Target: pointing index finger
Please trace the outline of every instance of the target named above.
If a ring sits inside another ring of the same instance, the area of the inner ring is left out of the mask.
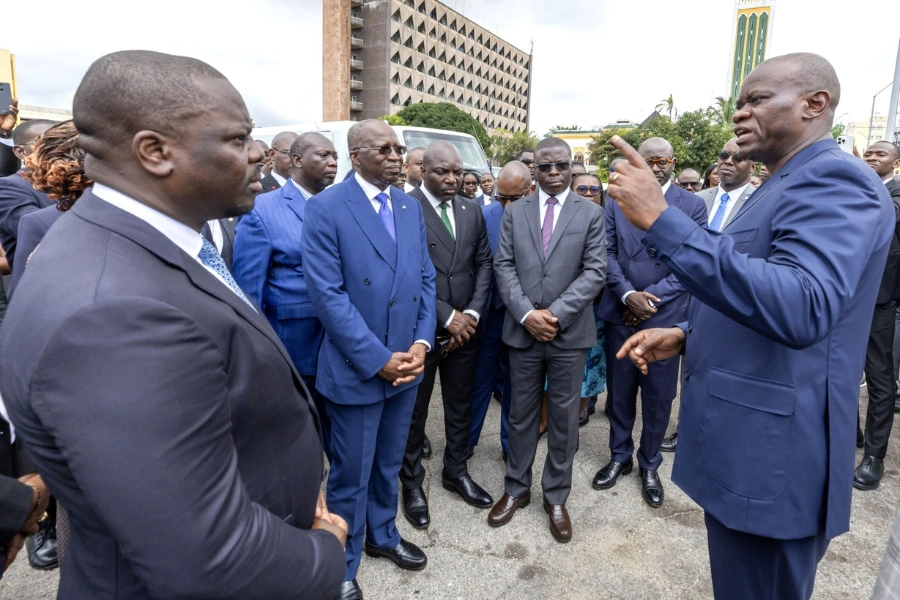
[[[635,149],[623,139],[619,136],[615,134],[610,141],[616,147],[632,167],[646,167],[645,161]]]

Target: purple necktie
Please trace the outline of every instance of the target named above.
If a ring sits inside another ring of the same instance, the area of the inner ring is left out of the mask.
[[[547,207],[541,231],[542,244],[544,256],[546,258],[549,248],[553,230],[554,212],[554,208],[558,201],[556,197],[552,196],[546,200]]]
[[[378,214],[382,222],[386,228],[392,239],[396,243],[396,236],[394,219],[390,208],[388,204],[389,196],[384,193],[379,193],[375,197],[381,204]]]

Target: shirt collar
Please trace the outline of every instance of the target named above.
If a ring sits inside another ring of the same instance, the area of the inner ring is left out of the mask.
[[[443,201],[434,196],[427,188],[424,184],[418,189],[420,189],[432,206],[437,209]],[[452,200],[447,202],[452,205]]]
[[[107,186],[95,182],[92,189],[94,196],[142,220],[156,229],[189,255],[196,258],[199,254],[203,244],[203,238],[199,232],[143,203]]]
[[[374,200],[377,195],[383,193],[387,195],[390,200],[391,197],[391,190],[393,186],[389,185],[383,190],[378,189],[376,186],[363,179],[358,173],[354,173],[354,177],[356,181],[360,186],[370,201]]]
[[[886,185],[893,179],[893,175],[892,175],[882,181]]]
[[[665,195],[668,191],[672,184],[672,180],[671,178],[661,187],[663,195]]]
[[[276,181],[283,187],[286,183],[287,179],[286,179],[273,171],[272,170],[271,174]]]
[[[539,201],[542,206],[545,205],[547,200],[552,195],[545,192],[539,185],[538,187]],[[562,192],[554,197],[558,200],[559,206],[562,206],[567,198],[569,193],[569,189],[567,188]]]
[[[305,189],[303,186],[296,182],[292,179],[289,179],[290,183],[301,193],[305,200],[309,200],[314,194]]]
[[[744,185],[728,192],[727,191],[730,200],[736,200],[741,197],[744,193],[748,185],[750,185],[749,181]],[[716,200],[720,200],[722,196],[726,193],[720,184],[717,191]]]

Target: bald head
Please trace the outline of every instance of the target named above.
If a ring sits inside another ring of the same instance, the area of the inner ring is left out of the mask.
[[[129,143],[136,132],[144,130],[173,134],[179,131],[179,125],[185,120],[203,115],[213,102],[210,94],[199,85],[202,80],[216,79],[225,80],[224,76],[210,65],[193,58],[148,51],[132,51],[114,52],[100,58],[90,66],[76,92],[73,102],[73,120],[79,132],[79,143],[87,153],[99,157],[105,156],[112,149]]]
[[[643,156],[673,157],[673,149],[670,143],[666,140],[659,137],[654,137],[646,139],[639,147],[638,152]]]
[[[516,160],[508,163],[503,167],[497,177],[496,187],[498,200],[505,204],[509,202],[511,198],[521,198],[530,191],[532,183],[531,172],[528,166],[524,163]]]
[[[417,147],[408,151],[405,162],[407,174],[407,180],[409,184],[415,187],[419,187],[424,180],[425,174],[423,162],[423,157],[425,149],[421,147]]]
[[[362,146],[362,139],[370,135],[376,137],[388,136],[392,134],[396,137],[393,133],[393,129],[385,122],[375,119],[367,119],[354,124],[348,131],[348,146],[351,151]]]
[[[455,159],[462,163],[461,155],[456,147],[452,143],[445,141],[436,141],[431,144],[424,150],[423,159],[423,163],[426,173],[426,177],[430,165],[448,160]]]
[[[289,150],[292,143],[299,136],[296,132],[284,131],[275,135],[272,140],[272,148],[280,148],[285,150]]]
[[[290,145],[290,154],[303,156],[305,151],[312,146],[321,147],[333,147],[330,141],[323,135],[317,132],[306,132],[295,137]]]
[[[286,131],[277,134],[272,140],[271,148],[269,151],[269,156],[273,166],[272,171],[276,174],[285,179],[291,178],[291,145],[298,135],[294,132]]]
[[[758,65],[754,71],[761,69],[781,69],[786,79],[796,84],[798,91],[804,95],[813,94],[818,91],[824,91],[828,93],[831,99],[830,108],[832,115],[839,103],[841,92],[841,86],[835,70],[829,61],[820,55],[809,53],[792,53],[769,59]]]

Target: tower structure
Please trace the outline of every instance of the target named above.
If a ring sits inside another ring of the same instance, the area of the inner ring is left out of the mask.
[[[742,82],[755,66],[767,59],[768,50],[772,37],[773,11],[776,0],[735,0],[734,24],[733,29],[734,33],[731,68],[729,74],[729,88],[732,99],[737,99]]]

